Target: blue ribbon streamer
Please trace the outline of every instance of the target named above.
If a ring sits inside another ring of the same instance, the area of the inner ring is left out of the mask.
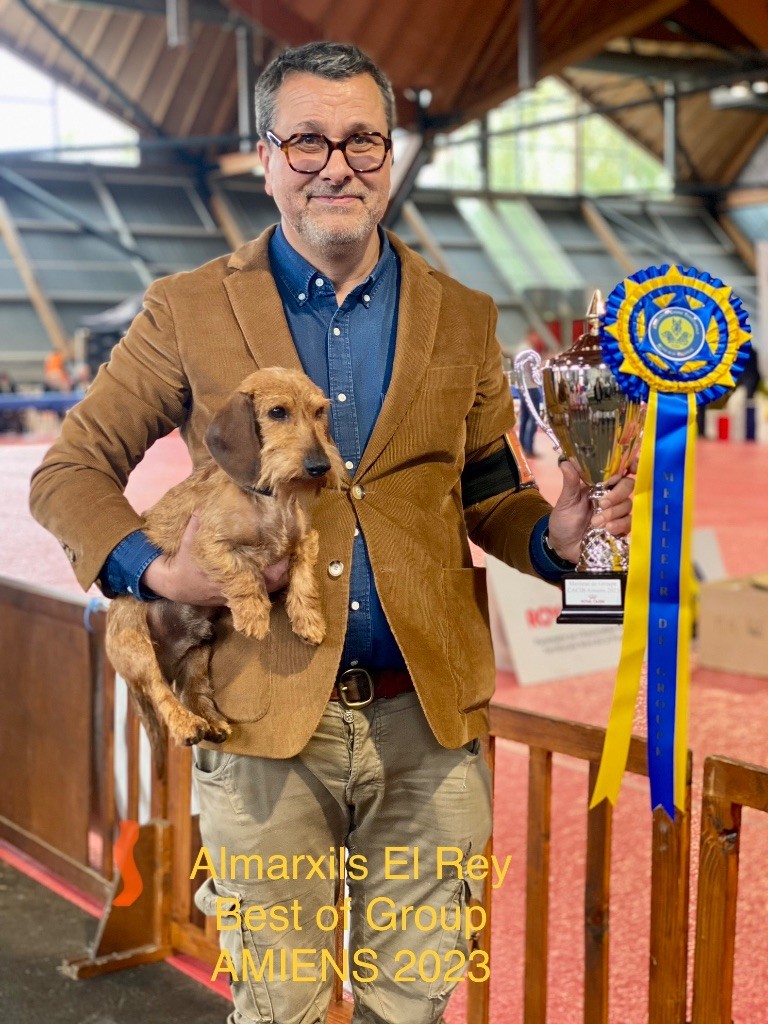
[[[653,485],[648,644],[648,757],[652,807],[662,806],[673,821],[675,816],[674,795],[674,767],[680,592],[686,447],[688,420],[688,395],[659,393],[658,398]]]

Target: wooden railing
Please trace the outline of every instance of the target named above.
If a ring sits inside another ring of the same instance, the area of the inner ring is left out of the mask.
[[[732,1012],[739,856],[743,806],[768,813],[768,769],[720,757],[710,757],[705,760],[704,770],[698,886],[692,1024],[731,1024]]]
[[[589,764],[589,795],[594,788],[605,735],[604,729],[497,705],[491,705],[490,759],[495,762],[495,744],[500,738],[529,746],[524,1000],[524,1024],[545,1024],[547,1003],[552,759],[554,754],[566,755]],[[687,766],[687,810],[673,822],[661,811],[654,812],[652,828],[649,1019],[654,1024],[685,1024],[689,860],[690,856],[690,791],[691,757]],[[588,1024],[608,1024],[609,925],[612,807],[605,801],[592,810],[585,807],[587,840],[584,900],[584,941],[585,963],[583,1020]],[[470,986],[468,1024],[486,1024],[489,1020],[489,983]],[[626,771],[647,777],[646,745],[641,739],[632,738]],[[481,940],[490,953],[490,927],[486,928]],[[490,905],[489,888],[487,884],[483,904]]]
[[[191,897],[200,880],[189,878],[200,844],[197,816],[192,814],[191,752],[169,747],[167,779],[159,780],[142,759],[138,721],[129,704],[124,731],[115,729],[116,680],[104,654],[105,609],[87,606],[89,601],[0,579],[0,748],[15,767],[13,787],[0,787],[0,836],[102,902],[106,909],[91,954],[68,964],[71,975],[81,977],[184,952],[212,965],[219,955],[215,922],[197,912]],[[768,769],[711,757],[705,763],[694,983],[693,1024],[730,1024],[741,807],[768,811]],[[603,745],[604,729],[493,704],[487,756],[493,768],[498,740],[508,740],[529,747],[526,880],[524,1024],[543,1024],[546,1020],[549,934],[550,840],[553,755],[564,755],[587,764],[591,793]],[[652,824],[649,1002],[648,1019],[653,1024],[685,1024],[690,842],[690,756],[686,808],[673,822],[657,811]],[[612,809],[605,803],[590,811],[585,804],[586,878],[584,889],[584,1019],[587,1024],[608,1024],[608,1003]],[[142,894],[130,908],[112,904],[123,883],[113,875],[113,848],[118,828],[114,754],[124,754],[126,786],[120,818],[139,821],[142,787],[149,790],[149,820],[142,824],[135,852],[145,885]],[[467,1024],[487,1024],[491,1020],[489,984],[468,985]],[[645,742],[632,738],[627,771],[647,775]],[[341,1023],[351,1017],[338,985],[328,1021]],[[482,898],[490,921],[476,943],[490,952],[492,903],[488,886]]]
[[[13,784],[0,786],[0,836],[68,881],[103,901],[113,875],[114,796],[112,703],[114,675],[104,655],[105,611],[95,610],[88,614],[88,600],[0,578],[0,748],[6,763],[13,766]]]

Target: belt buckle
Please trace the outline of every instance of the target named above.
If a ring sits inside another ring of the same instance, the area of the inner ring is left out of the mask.
[[[352,709],[360,709],[368,706],[374,701],[374,685],[370,674],[366,669],[351,668],[344,671],[340,676],[337,682],[340,702],[346,707]],[[367,688],[367,696],[356,699],[346,696],[352,683],[356,684],[358,695],[363,682]]]

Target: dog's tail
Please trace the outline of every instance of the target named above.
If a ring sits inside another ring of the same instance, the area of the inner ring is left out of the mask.
[[[166,778],[167,758],[167,733],[163,724],[159,719],[151,701],[141,692],[129,687],[129,691],[133,699],[136,710],[147,734],[157,778],[162,781]]]

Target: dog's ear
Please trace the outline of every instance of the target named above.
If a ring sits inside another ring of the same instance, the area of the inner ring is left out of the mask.
[[[246,489],[255,486],[261,473],[261,444],[251,397],[243,392],[236,392],[214,417],[205,434],[205,442],[213,458],[234,482]]]

